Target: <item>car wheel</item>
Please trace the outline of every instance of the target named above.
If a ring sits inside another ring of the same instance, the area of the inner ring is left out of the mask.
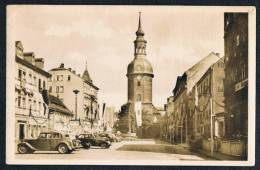
[[[18,147],[18,151],[19,153],[24,154],[29,153],[29,149],[30,151],[29,147],[23,144],[24,145],[19,145]]]
[[[89,149],[91,145],[90,144],[89,142],[85,142],[83,145],[83,146],[85,149]]]
[[[69,149],[67,145],[65,144],[60,144],[58,147],[58,152],[60,153],[64,153],[62,154],[66,153],[69,153]]]

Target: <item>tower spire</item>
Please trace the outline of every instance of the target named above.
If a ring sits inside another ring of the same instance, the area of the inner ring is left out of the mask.
[[[138,30],[141,29],[141,12],[139,12],[139,21]]]
[[[139,12],[139,18],[138,29],[136,33],[137,36],[144,36],[144,33],[142,29],[141,20],[141,12]]]

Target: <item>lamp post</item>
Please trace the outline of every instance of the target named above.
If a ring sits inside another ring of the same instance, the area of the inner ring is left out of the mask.
[[[91,126],[91,133],[93,133],[93,125],[94,121],[93,114],[93,103],[94,97],[95,96],[91,95],[91,116],[90,120]]]
[[[75,93],[75,120],[77,120],[77,95],[79,92],[80,91],[76,89],[72,91]]]

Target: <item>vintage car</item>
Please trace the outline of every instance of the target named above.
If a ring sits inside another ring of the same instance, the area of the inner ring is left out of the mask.
[[[88,134],[81,134],[76,136],[76,138],[80,140],[81,141],[81,145],[85,148],[87,149],[91,146],[99,146],[103,148],[109,148],[111,146],[111,142],[107,139],[109,138],[104,138],[99,136],[95,134],[90,134],[90,133]]]
[[[99,136],[108,138],[110,142],[120,142],[121,140],[121,138],[117,137],[117,136],[111,133],[112,134],[106,133],[101,133],[97,135],[99,135]]]
[[[37,139],[23,139],[18,145],[17,151],[22,154],[28,153],[32,153],[36,151],[57,151],[60,153],[70,153],[78,148],[79,148],[79,141],[78,143],[76,139],[72,140],[68,135],[66,135],[56,132],[42,132]]]

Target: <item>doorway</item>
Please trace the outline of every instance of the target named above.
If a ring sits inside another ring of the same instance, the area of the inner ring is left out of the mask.
[[[24,130],[24,124],[19,124],[19,140],[25,139],[23,138],[25,137]]]

